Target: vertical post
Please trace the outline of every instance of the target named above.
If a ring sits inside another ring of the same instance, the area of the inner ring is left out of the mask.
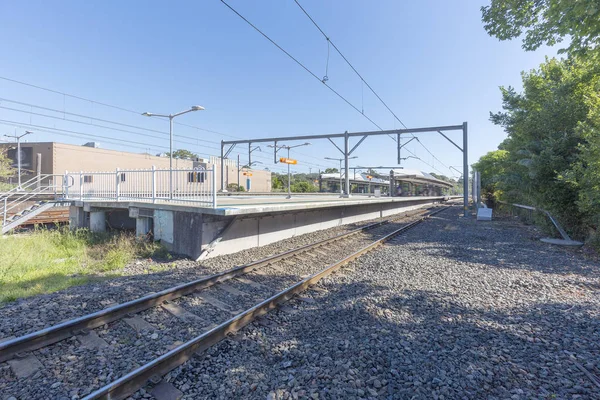
[[[157,202],[156,201],[156,169],[154,165],[152,165],[151,180],[152,200],[153,203]]]
[[[349,138],[348,131],[345,131],[344,144],[344,149],[345,169],[345,173],[346,197],[350,197],[351,196],[349,171]]]
[[[6,223],[7,213],[7,201],[8,197],[4,197],[3,202],[4,203],[3,208],[3,227]]]
[[[222,139],[221,144],[221,168],[220,172],[221,182],[221,191],[224,192],[226,191],[224,185],[224,144]]]
[[[481,198],[481,175],[479,171],[477,171],[477,176],[476,185],[477,195],[476,197],[477,205],[481,204],[482,199]]]
[[[115,189],[116,200],[119,201],[120,193],[120,176],[119,169],[117,166],[116,171],[116,191]]]
[[[251,166],[252,164],[251,155],[252,151],[251,146],[251,142],[249,142],[248,145],[248,161],[249,159],[248,165]],[[238,181],[238,185],[239,187],[239,183]]]
[[[290,148],[288,145],[287,149],[288,151],[287,155],[288,161],[287,165],[288,181],[288,194],[287,198],[290,199],[291,199],[291,186],[290,169],[290,165],[289,161],[290,155]]]
[[[464,217],[468,217],[469,213],[468,207],[469,185],[468,180],[469,176],[468,171],[468,129],[467,122],[463,122],[463,188],[464,192],[463,199],[463,213]]]
[[[20,191],[21,187],[21,156],[20,141],[20,137],[17,137],[17,154],[18,174],[18,188]]]
[[[173,155],[173,118],[175,118],[171,115],[169,116],[170,130],[170,144],[169,165],[169,199],[173,199],[173,169],[172,165]]]
[[[395,191],[395,188],[394,169],[390,170],[389,185],[389,195],[390,197],[394,197],[397,195],[397,191]]]
[[[322,192],[322,180],[321,171],[319,167],[318,178],[319,192]]]
[[[41,153],[36,153],[36,172],[37,180],[36,187],[39,191],[41,184]]]
[[[240,181],[240,157],[238,153],[237,160],[237,187],[238,185],[237,191],[239,191]]]
[[[342,163],[343,159],[340,159],[340,166],[339,171],[340,177],[339,181],[340,189],[339,187],[340,193],[340,197],[342,197],[344,196],[343,187],[343,182],[342,167]]]
[[[63,177],[63,182],[64,198],[68,199],[69,197],[69,185],[70,187],[69,180],[68,171],[65,170],[64,179]]]
[[[400,134],[397,134],[397,164],[400,165],[401,163],[401,147],[400,138]]]
[[[79,178],[79,183],[80,181],[79,188],[79,199],[82,200],[83,200],[83,173],[84,172],[80,171]]]
[[[217,190],[216,171],[216,167],[213,163],[212,170],[212,208],[217,208]]]

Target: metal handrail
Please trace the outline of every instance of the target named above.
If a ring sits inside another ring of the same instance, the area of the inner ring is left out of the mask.
[[[72,179],[71,185],[67,184],[68,181],[66,175],[50,174],[43,175],[37,176],[21,185],[20,190],[11,190],[4,196],[0,198],[3,203],[3,213],[2,226],[6,225],[9,212],[37,195],[53,193],[56,200],[57,199],[62,199],[68,187],[72,186],[74,182]],[[21,192],[25,189],[30,188],[35,185],[39,185],[42,179],[53,178],[53,185],[41,185],[35,188],[36,190]],[[14,195],[18,196],[9,202],[8,199]],[[54,178],[59,178],[55,180]]]
[[[566,232],[549,212],[543,209],[538,208],[531,206],[509,203],[502,201],[498,201],[498,203],[504,204],[519,208],[526,209],[532,211],[537,211],[545,214],[560,234],[564,240],[573,241]]]
[[[0,199],[3,199],[5,197],[9,197],[13,194],[23,190],[38,182],[38,180],[42,179],[47,176],[52,176],[49,174],[45,174],[43,175],[35,176],[29,180],[21,184],[21,185],[9,190],[9,191],[0,194]]]
[[[157,169],[153,167],[149,169],[117,169],[113,171],[70,172],[65,175],[74,179],[74,187],[67,192],[65,198],[75,200],[145,201],[154,203],[159,202],[182,202],[199,203],[209,205],[213,208],[217,208],[216,168],[213,164],[212,168],[195,168]],[[174,189],[170,184],[172,178],[176,187]]]

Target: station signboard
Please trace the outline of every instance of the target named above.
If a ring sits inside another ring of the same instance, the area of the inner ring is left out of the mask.
[[[295,165],[297,164],[297,160],[283,157],[282,157],[278,160],[282,163],[290,164]]]

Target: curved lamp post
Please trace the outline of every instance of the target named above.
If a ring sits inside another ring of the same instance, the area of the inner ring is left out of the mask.
[[[170,129],[169,136],[170,134],[169,169],[169,198],[172,199],[173,197],[173,170],[172,166],[173,152],[173,119],[178,116],[191,112],[205,110],[205,108],[201,106],[195,105],[189,109],[178,113],[172,114],[158,114],[147,112],[142,113],[143,116],[154,117],[158,117],[169,118],[170,125]],[[215,179],[215,177],[212,178]]]

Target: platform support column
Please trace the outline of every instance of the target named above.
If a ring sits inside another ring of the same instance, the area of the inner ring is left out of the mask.
[[[136,237],[139,238],[144,238],[151,230],[152,223],[152,219],[147,217],[137,217],[136,220]]]
[[[90,213],[90,231],[95,232],[106,232],[106,215],[104,211],[99,211],[92,210]]]
[[[463,188],[464,192],[463,199],[463,213],[464,217],[469,217],[469,204],[468,200],[469,192],[469,179],[468,156],[468,135],[467,122],[463,122],[463,184]]]
[[[74,230],[85,227],[85,215],[83,207],[72,206],[71,205],[69,209],[69,226],[71,230]]]

